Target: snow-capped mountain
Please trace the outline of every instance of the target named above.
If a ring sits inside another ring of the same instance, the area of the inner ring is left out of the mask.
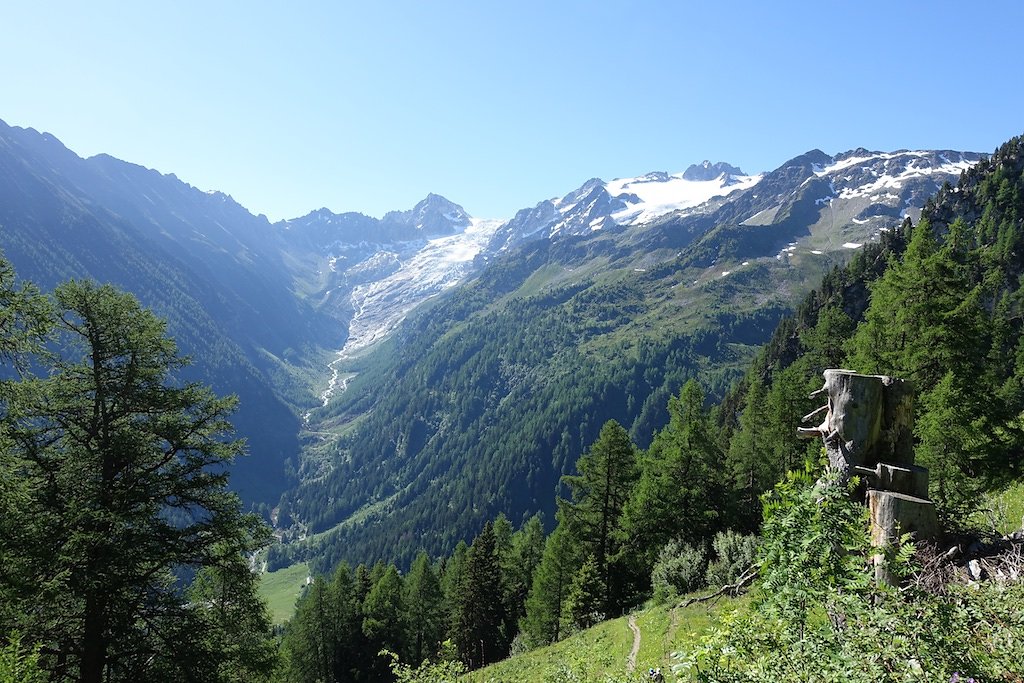
[[[784,258],[798,249],[806,249],[818,254],[833,250],[858,248],[864,243],[878,238],[880,232],[896,227],[907,217],[917,220],[924,204],[946,181],[955,185],[961,173],[982,158],[980,154],[945,150],[880,152],[860,149],[832,156],[816,150],[796,158],[770,174],[748,192],[737,196],[733,206],[725,207],[731,214],[731,220],[746,227],[790,225],[792,241],[776,256]]]
[[[562,197],[546,200],[531,208],[521,210],[496,232],[488,251],[499,251],[533,238],[572,235],[617,225],[633,225],[647,222],[669,213],[691,209],[705,204],[715,197],[725,197],[736,191],[748,188],[756,184],[761,177],[745,175],[740,169],[721,162],[714,164],[706,161],[699,165],[695,164],[682,173],[652,172],[638,177],[622,178],[607,182],[597,178],[590,179],[579,188]]]
[[[293,258],[315,272],[305,276],[319,303],[346,327],[342,353],[350,355],[381,339],[397,325],[412,308],[459,282],[473,269],[474,259],[486,245],[500,222],[471,218],[463,208],[439,195],[430,194],[410,210],[388,212],[381,220],[356,213],[335,214],[324,208],[299,218],[281,222],[277,227],[299,248]]]
[[[313,289],[322,306],[344,326],[343,355],[350,356],[387,336],[414,307],[464,280],[498,253],[533,240],[562,238],[610,228],[636,226],[667,221],[685,224],[694,238],[720,224],[746,229],[772,226],[780,235],[765,253],[737,253],[737,258],[765,257],[788,258],[799,250],[818,254],[857,247],[898,224],[906,214],[916,219],[924,202],[944,182],[955,182],[960,173],[981,157],[977,154],[946,151],[873,152],[860,149],[832,156],[816,150],[797,157],[770,173],[750,175],[727,163],[704,161],[678,173],[658,172],[606,181],[594,177],[567,194],[521,210],[509,221],[473,219],[461,206],[433,193],[409,210],[389,212],[380,220],[355,213],[334,214],[325,208],[278,225],[289,238],[303,240],[314,255],[307,263],[316,270]]]

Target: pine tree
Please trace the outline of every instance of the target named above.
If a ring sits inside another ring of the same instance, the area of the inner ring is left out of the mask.
[[[241,442],[225,441],[234,399],[217,399],[207,388],[196,384],[176,385],[172,375],[186,364],[165,334],[165,323],[139,306],[135,299],[106,286],[72,282],[57,289],[56,353],[39,359],[50,367],[47,376],[21,379],[6,396],[3,433],[7,454],[20,463],[18,471],[29,483],[37,544],[34,556],[48,567],[39,584],[55,593],[36,596],[49,613],[46,631],[30,634],[46,642],[54,655],[45,660],[56,678],[73,677],[86,683],[147,679],[155,670],[185,676],[215,668],[224,655],[204,647],[212,640],[199,638],[165,639],[163,634],[197,631],[203,614],[189,606],[174,576],[219,565],[226,555],[249,552],[262,545],[266,532],[257,518],[240,514],[238,498],[226,490],[227,466],[242,449]]]
[[[559,500],[559,507],[568,532],[583,553],[593,555],[606,590],[602,609],[605,614],[618,614],[628,598],[622,574],[612,567],[621,545],[621,519],[623,508],[631,494],[638,475],[636,449],[624,428],[611,419],[602,428],[597,440],[576,464],[580,475],[562,477],[572,493],[571,501]]]
[[[496,541],[492,524],[487,522],[480,534],[473,542],[469,550],[459,603],[458,616],[454,638],[460,657],[469,668],[474,669],[499,660],[508,654],[508,645],[503,636],[504,613],[501,586],[501,572],[495,547]]]
[[[440,583],[426,553],[421,551],[417,556],[405,581],[405,594],[403,600],[405,611],[405,621],[408,628],[411,662],[418,665],[426,659],[435,655],[443,639],[444,625],[443,596]]]

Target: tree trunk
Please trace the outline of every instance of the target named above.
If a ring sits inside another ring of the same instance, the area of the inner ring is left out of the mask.
[[[102,683],[106,659],[107,642],[106,637],[106,621],[105,608],[98,596],[94,595],[87,595],[84,614],[84,629],[80,667],[80,683]]]
[[[853,468],[862,466],[873,467],[880,462],[909,465],[913,463],[913,388],[909,381],[878,375],[862,375],[847,370],[829,369],[824,371],[825,384],[821,392],[827,394],[827,411],[823,422],[818,427],[798,429],[799,434],[805,438],[821,437],[825,444],[830,466],[848,478]],[[807,417],[816,415],[820,409]]]

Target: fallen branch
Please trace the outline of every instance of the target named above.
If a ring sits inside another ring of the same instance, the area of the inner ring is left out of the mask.
[[[748,586],[758,574],[756,565],[748,569],[735,583],[723,585],[716,591],[707,595],[690,597],[676,605],[675,608],[683,608],[694,604],[701,603],[717,599],[726,594],[734,596],[738,595],[740,591]]]

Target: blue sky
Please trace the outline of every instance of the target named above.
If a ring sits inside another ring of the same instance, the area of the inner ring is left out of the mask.
[[[607,180],[657,170],[677,171],[704,159],[729,161],[749,172],[768,170],[814,147],[832,154],[850,149],[943,148],[988,152],[1010,137],[1024,133],[1024,101],[1019,40],[1024,2],[697,2],[447,1],[391,2],[41,2],[6,2],[0,27],[0,120],[53,133],[83,157],[103,152],[177,176],[205,190],[223,190],[253,211],[280,220],[321,207],[380,216],[386,210],[408,208],[431,191],[445,195],[479,217],[509,217],[518,209],[573,189],[595,175]]]

